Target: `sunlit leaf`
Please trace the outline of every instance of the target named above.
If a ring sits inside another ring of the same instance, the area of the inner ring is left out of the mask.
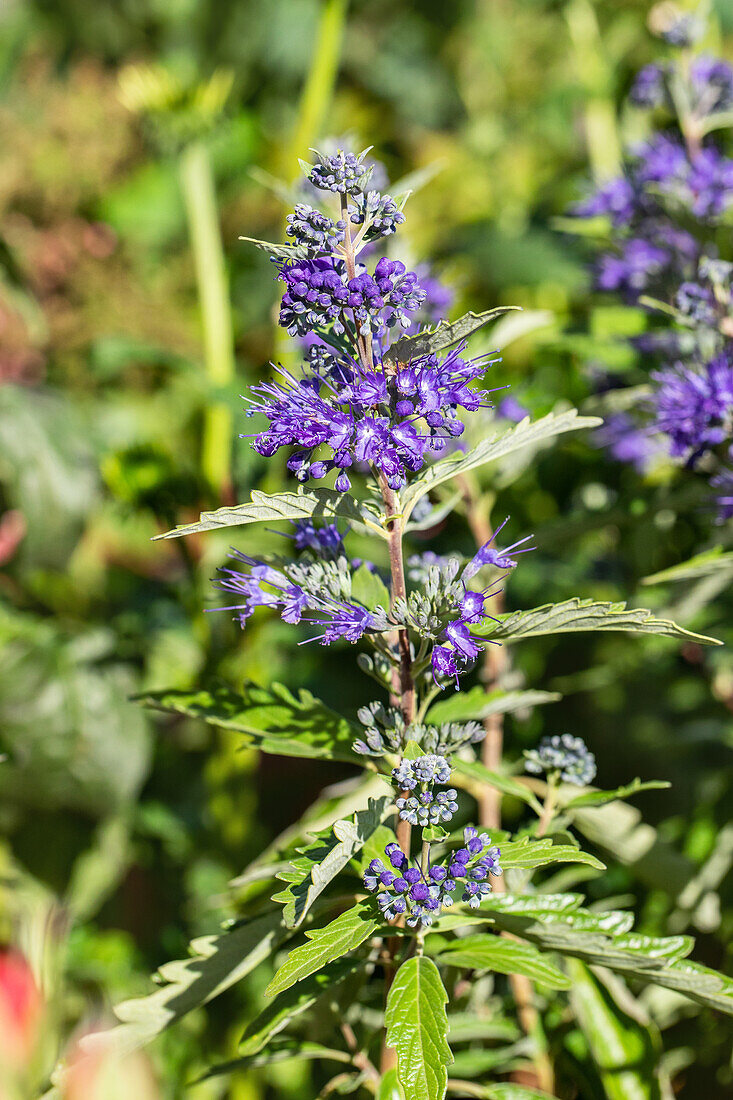
[[[265,996],[274,996],[301,981],[336,959],[354,950],[379,927],[380,921],[376,918],[377,910],[373,899],[367,898],[341,914],[326,927],[306,932],[307,942],[292,950],[285,962],[279,969],[265,991]]]
[[[312,904],[328,885],[348,864],[378,828],[393,804],[393,797],[390,793],[376,800],[370,799],[367,809],[355,813],[351,820],[340,820],[315,842],[298,849],[298,856],[293,859],[287,869],[279,872],[276,877],[288,884],[286,888],[273,896],[272,900],[284,904],[283,917],[288,927],[296,927],[301,923]]]
[[[436,959],[439,964],[479,970],[490,970],[505,974],[522,974],[551,988],[558,989],[569,988],[570,982],[565,974],[556,967],[531,945],[494,935],[485,934],[466,937],[452,942]]]
[[[480,721],[491,715],[509,713],[531,707],[558,701],[562,696],[558,693],[535,690],[489,691],[478,685],[467,691],[457,693],[432,705],[426,715],[425,722],[431,723]]]
[[[598,426],[602,422],[596,417],[581,417],[575,408],[558,413],[551,413],[534,422],[526,418],[506,432],[484,439],[466,454],[457,453],[430,466],[420,478],[410,483],[402,497],[403,514],[408,517],[417,500],[437,486],[457,476],[496,460],[528,446],[533,446],[564,433]]]
[[[522,638],[570,632],[591,631],[624,631],[662,635],[709,645],[721,645],[718,640],[689,631],[668,620],[657,619],[652,611],[645,609],[627,609],[626,603],[603,603],[577,597],[557,604],[548,604],[532,609],[499,616],[499,624],[488,620],[473,629],[475,635],[509,642]]]
[[[425,956],[410,958],[399,968],[390,988],[385,1013],[386,1043],[397,1050],[397,1075],[407,1100],[441,1100],[445,1096],[447,1080],[447,1066],[453,1061],[447,1038],[448,1023],[445,1006],[448,999],[435,964]]]
[[[365,519],[371,522],[369,530],[375,534],[381,533],[376,515],[370,513],[366,505],[358,502],[347,494],[340,494],[332,490],[321,488],[293,492],[287,491],[270,495],[253,489],[250,502],[221,508],[215,511],[202,513],[198,522],[179,526],[155,538],[166,539],[228,527],[267,521],[273,522],[310,518],[329,518],[340,517],[348,520],[356,527],[363,528]]]

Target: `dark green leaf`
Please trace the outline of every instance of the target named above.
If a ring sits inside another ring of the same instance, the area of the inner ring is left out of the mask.
[[[561,700],[561,694],[535,690],[495,691],[488,692],[482,686],[476,686],[466,692],[461,692],[440,700],[429,709],[425,719],[426,723],[437,724],[445,722],[457,722],[480,721],[493,714],[503,714]]]
[[[208,723],[241,732],[247,739],[267,753],[300,757],[336,759],[352,762],[362,759],[351,748],[358,733],[349,722],[303,689],[295,696],[282,685],[274,684],[269,688],[247,683],[241,695],[223,686],[196,692],[157,692],[138,697],[143,704],[159,710],[199,718]]]

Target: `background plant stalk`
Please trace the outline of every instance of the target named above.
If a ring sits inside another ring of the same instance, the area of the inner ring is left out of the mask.
[[[527,1081],[524,1075],[522,1083],[537,1087],[554,1096],[554,1071],[546,1049],[546,1044],[540,1018],[534,1003],[534,990],[531,980],[524,975],[512,974],[509,978],[521,1026],[526,1034],[534,1040],[536,1045],[533,1061],[535,1081]],[[483,546],[493,538],[493,531],[490,519],[490,503],[481,497],[474,482],[463,476],[460,481],[467,512],[467,520],[477,547]],[[488,715],[484,720],[485,735],[482,745],[482,761],[491,771],[500,771],[503,752],[503,714]],[[488,691],[501,687],[509,668],[509,659],[505,646],[487,646],[484,657],[483,680]],[[498,830],[501,826],[501,792],[486,785],[478,800],[479,823],[487,830]],[[491,612],[501,614],[505,609],[503,593],[499,592],[491,600]],[[496,877],[493,884],[494,892],[507,892],[504,877]],[[507,932],[502,935],[512,938]]]

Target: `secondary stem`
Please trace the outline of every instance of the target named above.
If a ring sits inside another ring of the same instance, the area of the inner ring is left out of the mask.
[[[554,1095],[554,1070],[548,1055],[539,1014],[534,1004],[534,990],[530,979],[523,975],[512,974],[509,979],[516,1005],[520,1024],[527,1035],[534,1039],[537,1048],[533,1061],[538,1086],[550,1095]],[[485,545],[493,536],[489,510],[482,504],[473,484],[464,476],[459,481],[467,511],[467,519],[477,547]],[[482,746],[482,762],[493,771],[501,770],[503,750],[503,715],[493,714],[484,719],[485,736]],[[483,679],[488,690],[501,686],[509,665],[505,647],[487,646],[484,659]],[[486,785],[478,800],[479,822],[486,829],[497,829],[501,828],[501,792]],[[500,614],[504,609],[503,595],[499,592],[492,600],[492,611]],[[493,890],[498,893],[507,891],[503,876],[495,879]]]

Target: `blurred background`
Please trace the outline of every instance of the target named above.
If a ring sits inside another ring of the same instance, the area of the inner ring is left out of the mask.
[[[346,651],[304,647],[278,619],[255,617],[244,636],[216,606],[209,580],[241,533],[156,543],[151,537],[206,510],[282,484],[277,463],[264,464],[237,435],[246,430],[239,393],[292,351],[274,325],[278,288],[268,256],[237,240],[240,235],[280,241],[299,155],[330,137],[373,148],[393,182],[415,172],[425,183],[410,200],[401,243],[413,263],[429,261],[454,298],[453,312],[513,303],[541,313],[534,331],[511,344],[491,377],[533,414],[590,400],[598,371],[631,369],[628,312],[591,294],[587,249],[555,222],[596,181],[613,174],[636,125],[623,101],[634,73],[658,53],[643,0],[422,0],[1,0],[0,22],[0,642],[0,940],[22,950],[52,1006],[35,1072],[40,1083],[77,1034],[108,1020],[113,1003],[148,991],[150,972],[237,911],[226,884],[345,767],[257,756],[226,730],[147,713],[129,698],[146,690],[285,679],[350,713],[373,695]],[[646,793],[589,841],[611,852],[609,872],[582,885],[590,897],[633,906],[643,932],[695,932],[700,961],[726,970],[733,927],[731,796],[733,773],[733,660],[729,650],[705,651],[659,639],[573,635],[525,642],[514,654],[517,683],[562,693],[560,702],[508,720],[507,753],[513,761],[544,733],[578,733],[596,754],[603,788],[639,777],[671,780],[672,790]],[[640,589],[642,578],[688,557],[708,539],[709,522],[664,472],[641,477],[586,437],[541,453],[498,492],[497,515],[511,514],[514,532],[536,531],[538,547],[512,581],[510,605],[526,607],[575,595],[624,600],[673,613],[685,625],[730,639],[731,599],[723,589],[711,601],[672,589]],[[157,1040],[128,1095],[178,1097],[209,1062],[233,1056],[244,1019],[268,981],[260,972]],[[693,1007],[671,1012],[664,1035],[679,1095],[724,1097],[731,1088],[727,1020]],[[310,1095],[310,1068],[282,1066],[200,1084],[192,1095],[252,1100]],[[718,0],[713,32],[718,50],[733,57],[733,6]],[[471,546],[461,526],[438,535],[438,548]],[[252,528],[245,545],[265,549],[273,536]]]

